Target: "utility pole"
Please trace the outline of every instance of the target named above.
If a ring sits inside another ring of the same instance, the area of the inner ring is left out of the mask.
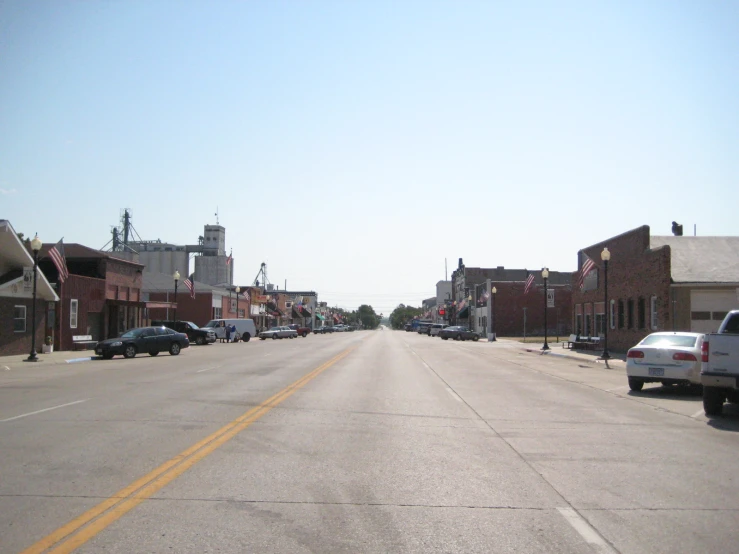
[[[524,316],[524,344],[526,341],[526,318],[527,312],[526,314],[527,308],[525,307],[523,308]]]
[[[487,307],[487,323],[486,328],[488,341],[492,342],[493,338],[492,325],[492,303],[491,280],[488,278],[486,281]]]

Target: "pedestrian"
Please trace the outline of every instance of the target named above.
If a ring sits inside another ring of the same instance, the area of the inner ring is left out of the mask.
[[[231,334],[231,326],[227,325],[225,327],[226,341],[227,343],[230,342]]]
[[[234,341],[234,342],[238,342],[238,338],[235,325],[234,323],[231,327],[231,333],[233,337]]]

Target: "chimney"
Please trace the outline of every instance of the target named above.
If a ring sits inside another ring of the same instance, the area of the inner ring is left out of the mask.
[[[672,232],[674,236],[683,236],[683,225],[673,221],[672,224]]]
[[[463,258],[460,257],[459,260],[458,269],[461,269],[463,266]]]

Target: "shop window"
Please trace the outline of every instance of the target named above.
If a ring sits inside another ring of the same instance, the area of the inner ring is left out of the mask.
[[[586,314],[585,319],[585,335],[587,336],[591,336],[591,316],[590,314]]]
[[[723,321],[728,313],[729,312],[723,311],[719,311],[721,312],[712,312],[712,319],[715,321]]]
[[[641,297],[638,299],[637,310],[638,329],[644,329],[646,325],[645,304],[645,299]]]
[[[609,310],[609,324],[611,329],[615,329],[616,327],[616,319],[615,300],[611,300],[610,303]]]
[[[576,314],[575,328],[575,332],[578,333],[582,333],[582,315],[580,314]]]
[[[627,329],[634,329],[634,303],[633,299],[627,299]]]
[[[70,328],[76,329],[78,325],[78,299],[70,299]]]
[[[26,331],[26,326],[27,310],[26,306],[18,305],[14,307],[14,314],[13,318],[14,332],[20,333]]]
[[[222,317],[222,309],[220,308],[214,308],[213,319],[221,319]]]
[[[652,296],[650,300],[650,326],[652,330],[658,330],[657,304],[657,296]]]
[[[598,336],[604,336],[605,332],[605,314],[595,314],[595,334]]]
[[[619,300],[618,303],[618,328],[622,330],[625,326],[625,317],[624,304],[623,300]]]
[[[708,321],[711,320],[711,312],[707,311],[695,311],[691,312],[691,319],[694,320]]]

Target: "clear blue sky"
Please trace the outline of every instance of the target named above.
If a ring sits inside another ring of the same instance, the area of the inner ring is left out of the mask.
[[[736,235],[739,167],[739,2],[431,2],[165,2],[11,1],[0,2],[0,214],[22,232],[102,248],[123,207],[132,208],[135,227],[143,238],[193,244],[218,207],[240,285],[253,281],[263,260],[274,283],[294,289],[315,289],[321,299],[350,309],[365,301],[386,314],[400,302],[416,304],[433,293],[448,257],[450,272],[460,256],[470,266],[575,270],[578,249],[646,223],[654,234],[669,234],[673,219],[702,235]]]

